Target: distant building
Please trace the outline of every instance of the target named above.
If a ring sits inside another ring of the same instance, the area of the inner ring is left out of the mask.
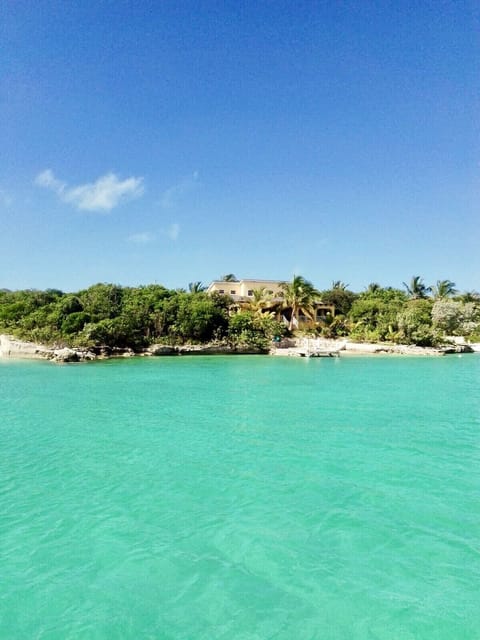
[[[240,308],[253,299],[255,290],[263,290],[266,295],[271,297],[271,307],[277,307],[277,316],[279,320],[290,321],[291,310],[287,308],[281,308],[280,305],[283,299],[283,286],[286,281],[273,280],[251,279],[243,279],[235,281],[212,281],[206,292],[210,294],[216,293],[230,296],[235,304],[236,308]],[[315,304],[315,323],[324,321],[326,317],[335,315],[335,306],[323,303],[320,301]],[[312,323],[312,320],[301,314],[298,319],[299,325],[307,325]],[[264,310],[268,311],[269,307]]]
[[[275,298],[281,299],[282,285],[282,281],[272,280],[248,279],[243,279],[236,281],[213,281],[207,289],[207,293],[217,293],[231,296],[236,301],[243,301],[254,297],[253,290],[265,289],[265,293]]]

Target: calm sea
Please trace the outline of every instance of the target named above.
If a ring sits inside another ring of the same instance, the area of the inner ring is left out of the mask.
[[[480,638],[480,356],[437,358],[349,358],[308,360],[259,357],[193,357],[142,359],[61,366],[40,362],[0,362],[0,639],[16,639],[295,640],[464,640]]]

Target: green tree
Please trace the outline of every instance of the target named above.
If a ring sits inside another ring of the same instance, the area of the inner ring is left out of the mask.
[[[85,312],[89,314],[93,322],[113,318],[121,313],[122,299],[124,291],[121,286],[112,284],[98,283],[79,293],[78,296]]]
[[[269,349],[273,338],[283,336],[285,332],[285,326],[281,323],[277,321],[268,314],[259,315],[249,310],[243,310],[229,317],[228,336],[230,343],[236,346],[254,347],[266,351]]]
[[[272,310],[277,304],[272,294],[268,293],[265,287],[262,287],[258,289],[254,289],[252,297],[244,303],[245,307],[257,315],[261,315],[265,313],[272,312]]]
[[[458,293],[455,287],[455,283],[449,280],[437,280],[436,285],[432,286],[431,289],[434,299],[438,300],[451,297]]]
[[[289,330],[292,331],[295,326],[298,326],[298,317],[301,312],[310,319],[313,319],[315,304],[320,299],[320,293],[311,282],[300,276],[295,275],[291,282],[287,282],[282,284],[284,303],[284,308],[289,308],[291,313],[289,324]]]
[[[430,300],[417,298],[410,300],[398,314],[398,323],[400,339],[406,343],[413,344],[420,346],[434,346],[439,343],[440,337],[438,333],[432,325],[432,318],[431,314],[432,308],[432,304]]]
[[[335,315],[342,315],[346,316],[349,312],[353,303],[358,295],[348,289],[338,288],[335,287],[321,292],[321,297],[322,303],[335,306]]]
[[[351,324],[348,318],[344,314],[333,315],[335,316],[329,315],[320,322],[319,330],[322,336],[329,339],[332,339],[349,335],[351,328]]]
[[[462,321],[459,329],[459,333],[474,342],[480,342],[480,301],[478,302],[465,302],[463,306],[462,315]]]
[[[412,276],[411,280],[409,285],[404,282],[403,284],[407,292],[408,296],[412,299],[423,299],[428,297],[428,295],[431,291],[431,287],[426,286],[420,276]]]
[[[89,323],[84,326],[82,333],[82,338],[86,341],[89,346],[93,345],[124,348],[130,347],[133,348],[136,346],[134,338],[132,338],[131,326],[127,318],[123,317],[115,317],[113,318],[105,318],[96,323]]]
[[[455,335],[459,328],[462,321],[463,313],[463,303],[461,302],[444,299],[439,298],[433,305],[432,310],[432,321],[433,327],[449,335]]]
[[[332,281],[332,286],[330,287],[334,290],[338,290],[345,291],[347,290],[349,285],[344,283],[343,281],[337,280],[336,281]]]
[[[456,296],[456,299],[466,303],[470,302],[473,303],[479,303],[480,301],[480,293],[474,290],[470,290],[472,291],[467,291],[460,294]]]
[[[68,314],[63,320],[61,324],[61,330],[62,334],[67,335],[79,333],[81,331],[82,331],[85,325],[90,322],[90,316],[86,313],[82,311],[79,311]]]
[[[435,302],[432,309],[432,320],[434,328],[448,335],[459,335],[469,338],[480,331],[480,304],[469,302],[463,302],[459,300],[441,299]]]
[[[205,291],[207,287],[205,287],[201,281],[197,281],[193,282],[189,282],[188,289],[189,293],[194,294],[198,293],[203,292]]]
[[[172,335],[178,338],[182,341],[190,340],[194,342],[207,342],[216,338],[220,338],[225,334],[228,324],[228,318],[227,309],[222,303],[221,298],[199,294],[195,296],[185,294],[179,297],[179,302],[176,320],[174,324],[171,328]]]
[[[407,297],[403,291],[397,289],[381,288],[368,289],[359,295],[354,301],[349,312],[348,317],[352,337],[360,340],[373,341],[394,340],[398,329],[397,316],[406,303]]]

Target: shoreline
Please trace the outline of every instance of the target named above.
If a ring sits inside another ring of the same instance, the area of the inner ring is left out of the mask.
[[[412,345],[398,345],[387,343],[359,343],[346,340],[334,340],[299,338],[291,339],[267,351],[247,346],[234,347],[224,344],[186,345],[153,345],[139,352],[135,352],[131,349],[100,347],[85,348],[53,347],[20,340],[12,336],[0,334],[0,359],[9,360],[43,360],[59,363],[86,362],[91,361],[135,357],[152,357],[194,355],[268,355],[276,357],[345,357],[386,355],[391,356],[441,356],[449,354],[458,354],[480,352],[480,344],[471,345],[461,344],[437,348]]]
[[[274,355],[283,356],[293,356],[314,357],[321,353],[320,357],[337,356],[347,357],[384,355],[393,356],[441,356],[451,354],[471,353],[476,351],[475,347],[480,345],[456,344],[439,347],[425,347],[414,345],[386,343],[366,343],[354,342],[347,339],[338,340],[316,339],[297,339],[297,344],[276,348]]]
[[[154,357],[192,355],[268,355],[268,351],[247,345],[234,347],[224,344],[211,344],[197,345],[193,344],[179,345],[171,345],[155,344],[137,352],[130,348],[124,348],[100,346],[92,347],[55,347],[21,340],[10,335],[0,334],[0,360],[43,360],[58,363],[70,363],[136,357]]]

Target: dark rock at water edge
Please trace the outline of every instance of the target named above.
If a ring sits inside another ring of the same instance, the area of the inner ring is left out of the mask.
[[[171,345],[155,344],[149,347],[144,353],[146,355],[156,356],[160,356],[177,355],[177,348]]]
[[[446,347],[442,349],[443,353],[447,355],[450,354],[473,353],[476,351],[469,345],[465,344],[456,344],[458,345],[453,345]]]
[[[210,343],[209,344],[197,345],[188,344],[179,346],[167,345],[153,345],[144,351],[144,355],[155,356],[190,355],[249,355],[264,354],[268,351],[255,347],[246,345],[240,346],[234,346],[226,344]]]
[[[77,350],[69,348],[61,348],[53,351],[52,361],[60,363],[82,362],[89,361],[97,359],[95,355],[92,351],[82,349]]]

